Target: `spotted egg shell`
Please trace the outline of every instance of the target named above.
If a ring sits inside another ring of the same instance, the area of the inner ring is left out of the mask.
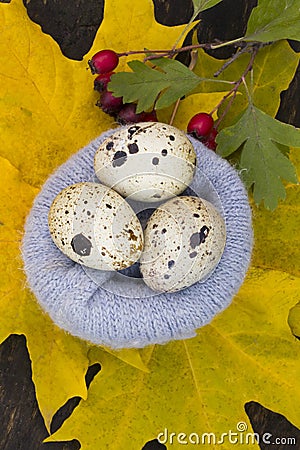
[[[138,260],[143,246],[143,233],[141,225],[133,210],[121,196],[106,186],[97,183],[83,182],[64,188],[54,200],[50,208],[48,220],[50,233],[54,242],[63,253],[74,261],[91,268],[105,270],[116,270],[125,268],[130,266]]]
[[[129,125],[118,130],[101,144],[95,155],[94,166],[96,174],[101,182],[117,191],[123,196],[139,201],[150,202],[165,200],[184,191],[193,179],[196,162],[196,155],[192,144],[185,134],[176,128],[165,123],[151,122],[144,122],[133,125]]]
[[[145,239],[144,250],[140,259],[140,267],[145,283],[154,290],[162,292],[174,292],[185,288],[205,278],[214,270],[220,259],[224,249],[226,238],[225,224],[222,217],[212,204],[207,201],[197,197],[183,196],[171,199],[157,208],[148,221],[145,231]]]

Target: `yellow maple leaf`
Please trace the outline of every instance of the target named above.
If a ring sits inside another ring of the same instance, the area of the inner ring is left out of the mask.
[[[239,444],[244,444],[246,432],[251,434],[251,425],[244,409],[244,403],[255,399],[265,406],[286,415],[295,425],[300,423],[299,407],[300,393],[299,389],[300,349],[299,343],[291,336],[286,320],[289,308],[297,301],[300,291],[300,280],[280,272],[254,269],[249,272],[248,278],[230,307],[199,331],[196,338],[175,342],[162,346],[152,346],[142,350],[142,356],[150,369],[149,373],[138,372],[106,354],[99,355],[103,369],[91,386],[87,401],[81,403],[72,415],[48,441],[78,439],[81,443],[83,450],[92,450],[99,447],[115,450],[139,448],[162,433],[161,439],[169,438],[164,443],[177,450],[183,447],[178,441],[179,433],[185,433],[187,441],[195,432],[200,438],[207,433],[214,433],[215,442],[203,444],[201,448],[217,450],[222,433],[238,432],[237,426],[241,421],[249,430],[237,434]],[[259,449],[253,436],[246,448]],[[231,448],[232,443],[225,436],[223,448]]]
[[[174,119],[173,125],[180,129],[184,130],[188,128],[187,127],[189,120],[196,114],[200,111],[207,112],[211,112],[215,107],[221,101],[224,96],[224,92],[216,92],[206,93],[202,93],[198,93],[192,94],[180,101],[177,112]],[[172,114],[173,106],[165,109],[158,112],[158,116],[160,121],[168,123],[170,119]],[[216,120],[217,118],[217,113],[215,111],[211,116]]]
[[[1,252],[0,265],[1,271],[0,302],[0,341],[4,340],[10,333],[25,334],[32,361],[33,377],[38,395],[40,407],[48,427],[55,411],[73,395],[77,395],[85,399],[87,394],[84,378],[89,362],[87,356],[87,344],[79,339],[74,338],[58,328],[41,309],[33,296],[26,287],[26,283],[22,268],[22,263],[20,255],[20,248],[23,224],[26,213],[29,208],[37,190],[22,180],[21,173],[6,159],[0,157],[0,165],[3,172],[0,182],[0,199],[2,207],[0,213],[0,246]]]
[[[72,61],[63,56],[58,46],[50,36],[43,34],[39,26],[30,21],[21,0],[16,0],[7,5],[0,5],[0,18],[1,47],[0,56],[0,163],[2,176],[0,182],[1,205],[0,209],[1,281],[0,291],[1,295],[0,340],[4,339],[11,333],[25,333],[33,365],[33,377],[36,387],[38,402],[48,428],[54,413],[69,398],[75,396],[86,398],[87,393],[84,378],[88,363],[87,353],[88,349],[87,343],[73,337],[58,328],[40,308],[34,298],[25,287],[26,283],[21,267],[20,246],[24,222],[40,185],[57,166],[99,134],[115,125],[112,119],[95,106],[97,96],[93,89],[93,78],[87,68],[87,61],[93,53],[103,48],[112,48],[116,51],[125,51],[133,48],[156,47],[171,47],[184,26],[168,28],[158,24],[154,19],[152,2],[132,1],[129,9],[128,4],[114,0],[105,1],[104,19],[90,52],[82,61]],[[138,351],[130,350],[116,352],[106,349],[116,357],[142,370],[147,371]],[[127,58],[122,58],[120,69],[124,68]]]
[[[0,72],[0,97],[1,112],[0,135],[0,155],[6,158],[22,172],[23,179],[34,186],[39,186],[57,166],[66,160],[70,155],[106,130],[112,127],[114,120],[95,106],[98,96],[93,90],[93,78],[87,68],[87,61],[97,51],[104,48],[112,48],[117,52],[135,49],[162,47],[170,48],[184,27],[166,27],[158,24],[153,18],[153,5],[151,1],[139,2],[138,0],[132,1],[129,8],[127,3],[116,0],[106,1],[103,21],[91,50],[82,61],[67,60],[51,37],[42,33],[39,27],[27,18],[25,9],[20,1],[16,0],[9,5],[2,5],[0,9],[1,37]],[[118,70],[123,70],[131,57],[122,57]]]

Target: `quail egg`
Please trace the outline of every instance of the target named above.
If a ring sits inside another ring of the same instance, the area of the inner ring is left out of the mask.
[[[225,224],[222,217],[212,204],[203,199],[196,197],[181,196],[170,199],[156,209],[147,222],[144,236],[145,240],[144,249],[140,259],[140,269],[146,284],[155,291],[164,292],[174,292],[185,288],[209,276],[216,267],[222,255],[224,249],[226,238]]]
[[[142,122],[122,127],[102,143],[95,154],[94,163],[95,172],[101,182],[117,191],[124,197],[129,197],[133,200],[147,202],[155,202],[168,199],[183,192],[193,179],[196,163],[196,155],[192,144],[186,135],[181,131],[174,127],[164,123],[152,122]]]
[[[65,188],[55,198],[49,210],[49,228],[53,241],[62,252],[74,261],[88,267],[103,270],[119,270],[130,266],[138,260],[143,247],[143,232],[140,222],[129,204],[117,193],[106,186],[97,183],[83,182]]]

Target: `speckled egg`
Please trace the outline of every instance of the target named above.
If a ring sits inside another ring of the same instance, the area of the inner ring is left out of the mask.
[[[108,270],[119,270],[130,266],[138,260],[143,247],[143,233],[141,225],[133,210],[121,196],[106,186],[97,183],[83,182],[68,187],[61,191],[54,200],[49,211],[49,228],[53,241],[64,254],[76,262],[95,269]]]
[[[132,200],[147,202],[155,202],[168,199],[183,192],[193,179],[196,162],[196,155],[192,144],[186,135],[181,131],[174,127],[164,123],[152,122],[144,122],[123,127],[101,144],[95,155],[94,166],[96,174],[101,182],[117,191],[124,197],[130,196]]]
[[[140,259],[140,267],[145,283],[155,291],[164,292],[172,292],[180,290],[208,277],[218,264],[224,249],[226,238],[225,224],[222,217],[212,204],[207,201],[197,197],[184,196],[171,199],[157,208],[148,221],[145,231],[145,239],[144,250]]]

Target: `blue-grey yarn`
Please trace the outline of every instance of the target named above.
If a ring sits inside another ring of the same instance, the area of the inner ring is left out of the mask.
[[[246,191],[237,173],[230,164],[198,141],[190,137],[195,149],[201,171],[213,186],[213,192],[207,191],[207,184],[202,187],[204,191],[202,197],[214,202],[212,198],[217,193],[224,214],[227,235],[225,250],[215,271],[204,281],[176,293],[162,293],[136,298],[140,293],[136,279],[126,278],[124,292],[115,293],[101,286],[114,281],[112,272],[96,271],[95,277],[85,268],[69,259],[56,247],[51,238],[48,227],[48,211],[53,200],[63,188],[75,183],[94,179],[93,158],[99,144],[116,130],[114,129],[104,133],[75,154],[49,177],[36,198],[26,222],[22,248],[23,259],[29,287],[35,295],[39,303],[57,325],[72,334],[93,343],[108,346],[112,348],[139,348],[151,344],[162,344],[172,340],[191,338],[196,334],[195,330],[210,322],[214,316],[226,308],[242,284],[250,262],[253,242],[251,219],[251,212]],[[196,175],[191,187],[197,192],[201,191],[201,173]],[[130,290],[136,293],[134,298],[127,295]]]

